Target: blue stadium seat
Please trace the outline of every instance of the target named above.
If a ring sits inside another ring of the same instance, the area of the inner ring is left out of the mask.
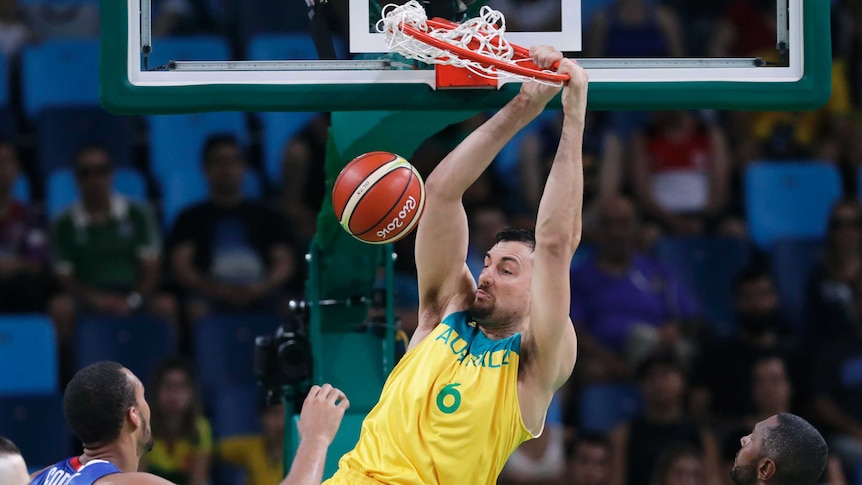
[[[16,199],[23,202],[31,202],[31,189],[30,180],[28,176],[24,174],[20,174],[15,181],[12,190],[12,196]]]
[[[632,418],[642,409],[642,397],[640,391],[635,385],[625,384],[593,384],[583,388],[580,402],[581,406],[580,423],[581,429],[606,433],[610,432],[616,425]]]
[[[182,168],[165,177],[162,187],[162,206],[163,226],[166,231],[170,231],[178,215],[185,209],[194,204],[205,200],[209,194],[204,176],[198,166],[182,167]],[[263,184],[259,175],[254,170],[246,169],[243,184],[244,195],[250,199],[261,199],[264,193]]]
[[[160,66],[174,60],[189,61],[201,60],[206,61],[217,61],[230,59],[230,45],[225,37],[215,36],[193,36],[191,37],[158,37],[153,40],[153,49],[149,59],[149,67],[155,67]]]
[[[107,360],[119,362],[137,375],[143,382],[147,382],[153,370],[161,359],[175,355],[177,349],[175,330],[172,323],[153,316],[139,315],[120,317],[91,315],[79,318],[75,330],[76,354],[76,365],[79,369],[96,362]]]
[[[263,165],[265,174],[272,185],[277,187],[281,185],[282,179],[282,170],[281,165],[283,151],[287,143],[304,130],[313,119],[320,114],[311,112],[292,112],[288,113],[274,112],[265,112],[257,114],[262,124]]]
[[[62,107],[99,106],[99,40],[95,38],[80,39],[53,39],[26,47],[21,55],[21,80],[24,112],[29,119],[34,120],[41,110],[50,107]]]
[[[244,113],[236,112],[218,112],[210,113],[148,116],[149,125],[150,155],[150,171],[161,186],[166,176],[178,167],[200,167],[202,162],[202,153],[205,142],[208,137],[215,134],[228,133],[236,135],[243,145],[249,141]]]
[[[672,270],[697,299],[713,331],[720,336],[729,336],[734,330],[733,292],[732,287],[735,277],[750,261],[750,248],[744,241],[733,238],[694,238],[672,237],[658,240],[654,249],[656,258]]]
[[[51,172],[48,177],[46,187],[46,210],[48,217],[52,218],[71,205],[77,200],[78,194],[73,171],[65,167]],[[115,170],[113,186],[115,190],[129,198],[141,201],[147,201],[147,193],[146,182],[142,174],[136,169],[129,167],[120,167]]]
[[[747,167],[744,175],[746,215],[750,236],[760,248],[768,249],[775,239],[788,238],[818,238],[825,234],[827,219],[832,206],[842,193],[841,177],[838,169],[833,163],[812,161],[804,162],[783,162],[756,162]]]
[[[807,299],[806,291],[809,274],[817,263],[821,260],[823,242],[819,239],[781,239],[774,242],[770,257],[771,270],[785,315],[798,330],[805,317],[806,310],[805,306]]]
[[[252,386],[222,386],[213,392],[211,413],[214,434],[220,438],[231,436],[254,434],[261,432],[258,408],[259,398],[259,392],[257,388]]]
[[[58,394],[39,396],[24,395],[11,397],[7,396],[0,397],[0,434],[12,440],[20,449],[29,468],[37,470],[69,457],[75,452],[72,446],[73,438],[65,422],[62,405],[62,396]],[[21,369],[19,364],[15,369]]]
[[[78,152],[81,148],[92,145],[100,146],[106,149],[115,165],[120,166],[132,165],[135,128],[134,117],[113,115],[98,107],[75,107],[71,108],[46,108],[37,116],[36,125],[38,166],[43,175],[58,167],[71,167]]]
[[[0,384],[0,395],[25,394],[52,394],[58,391],[58,353],[54,326],[48,317],[41,315],[23,315],[4,315],[0,320],[0,369],[4,369]]]
[[[195,365],[201,386],[205,394],[227,386],[239,386],[254,387],[256,382],[253,370],[254,340],[257,335],[272,335],[281,322],[281,318],[277,316],[263,315],[211,315],[195,323],[192,328]]]

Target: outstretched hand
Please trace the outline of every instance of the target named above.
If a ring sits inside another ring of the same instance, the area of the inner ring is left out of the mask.
[[[303,404],[298,425],[298,429],[301,440],[323,440],[327,446],[332,443],[345,413],[350,404],[344,393],[328,384],[321,386],[316,385],[312,387]]]
[[[560,92],[561,87],[533,81],[523,83],[521,89],[521,93],[529,98],[531,102],[543,108],[555,96]],[[564,60],[562,53],[551,46],[544,45],[531,47],[530,50],[533,62],[541,69],[554,70],[554,65]]]

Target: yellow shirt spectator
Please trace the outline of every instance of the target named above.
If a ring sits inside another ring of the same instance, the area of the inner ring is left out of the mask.
[[[284,478],[282,456],[274,457],[268,455],[265,445],[263,435],[252,435],[227,438],[221,441],[218,446],[218,456],[223,461],[241,468],[246,472],[246,485],[272,485],[278,483]]]
[[[198,438],[195,442],[188,438],[184,438],[168,446],[167,442],[161,439],[155,439],[152,451],[146,455],[146,471],[162,477],[179,485],[187,485],[189,481],[193,457],[199,454],[211,454],[213,445],[210,424],[205,417],[198,417],[195,422]]]

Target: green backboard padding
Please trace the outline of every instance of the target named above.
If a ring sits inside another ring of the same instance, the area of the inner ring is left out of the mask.
[[[353,413],[351,408],[344,417],[338,432],[331,446],[329,447],[323,476],[325,481],[337,471],[339,459],[345,454],[354,448],[358,440],[360,434],[362,422],[366,415]],[[292,443],[294,443],[293,449],[289,451],[291,456],[295,456],[299,441],[298,427],[299,417],[297,414],[291,422]]]
[[[370,334],[324,333],[322,337],[325,356],[321,361],[322,382],[328,382],[343,391],[351,402],[351,407],[355,412],[364,413],[370,410],[377,402],[387,376],[383,372],[383,363],[382,338]]]

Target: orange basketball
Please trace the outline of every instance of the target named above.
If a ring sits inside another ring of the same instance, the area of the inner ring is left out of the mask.
[[[374,244],[392,243],[408,235],[415,227],[418,222],[424,207],[425,187],[420,175],[410,163],[399,155],[382,151],[375,151],[358,156],[344,167],[335,181],[332,197],[334,211],[342,227],[354,237],[364,242]]]

